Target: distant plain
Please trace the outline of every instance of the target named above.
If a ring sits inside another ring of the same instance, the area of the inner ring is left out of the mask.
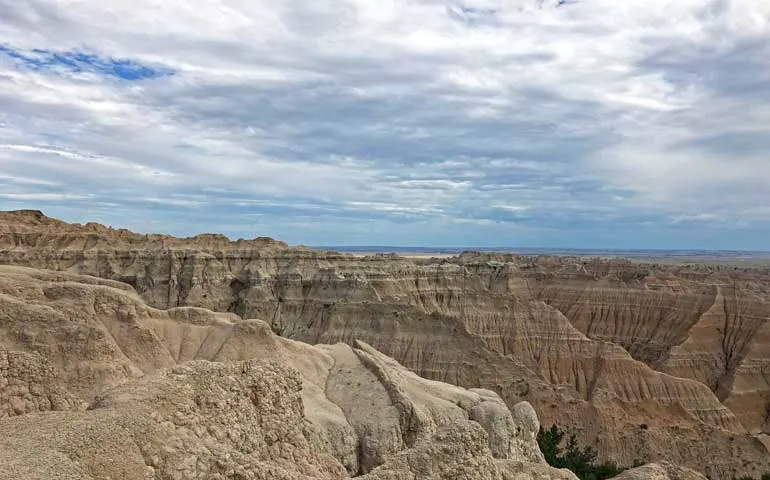
[[[377,254],[394,254],[405,257],[416,258],[445,258],[455,256],[467,251],[514,254],[526,256],[567,256],[587,258],[620,258],[643,263],[692,264],[703,264],[748,267],[753,266],[770,266],[770,251],[712,250],[638,249],[581,249],[519,248],[509,247],[487,248],[465,247],[419,247],[397,246],[318,246],[313,249],[330,250],[362,256]]]

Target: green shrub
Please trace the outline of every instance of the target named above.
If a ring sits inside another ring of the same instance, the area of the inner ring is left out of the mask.
[[[548,464],[556,468],[565,468],[571,470],[582,480],[605,480],[616,476],[628,469],[617,466],[610,462],[596,464],[597,453],[590,447],[580,448],[574,435],[570,436],[564,447],[560,446],[565,436],[565,432],[561,430],[554,424],[547,431],[541,427],[537,438],[540,449]],[[770,471],[761,475],[760,480],[770,480]],[[750,476],[744,476],[734,480],[756,480]],[[642,462],[636,460],[631,468],[641,466]]]
[[[555,468],[565,468],[571,470],[582,480],[603,480],[616,476],[626,469],[609,462],[598,464],[596,462],[597,453],[590,447],[580,448],[574,435],[569,436],[565,448],[559,447],[566,434],[553,424],[550,429],[546,430],[541,427],[538,436],[538,444],[547,462]]]

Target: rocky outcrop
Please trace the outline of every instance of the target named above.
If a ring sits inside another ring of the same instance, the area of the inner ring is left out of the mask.
[[[767,270],[701,266],[646,265],[620,261],[468,254],[449,259],[413,260],[384,255],[364,257],[292,248],[267,239],[233,242],[206,236],[180,240],[159,236],[142,236],[95,225],[74,226],[48,219],[32,211],[3,216],[0,238],[0,263],[33,266],[127,282],[151,306],[169,311],[158,315],[171,318],[201,315],[195,306],[222,312],[216,321],[224,322],[200,348],[213,355],[222,338],[231,338],[228,312],[246,318],[263,318],[279,335],[309,343],[356,345],[360,339],[425,378],[494,391],[512,408],[523,399],[531,402],[544,424],[556,422],[577,434],[581,444],[595,446],[603,458],[626,466],[638,461],[665,459],[705,471],[713,479],[770,470],[767,449],[754,435],[768,430],[767,410],[770,403],[765,330],[770,292]],[[131,377],[130,369],[145,371],[197,356],[197,339],[203,330],[191,327],[184,341],[168,333],[172,346],[166,354],[141,355],[115,371],[79,371],[84,387],[98,377]],[[109,318],[109,334],[124,334],[127,328]]]
[[[704,476],[693,470],[677,466],[666,462],[654,463],[629,470],[614,478],[617,480],[708,480]]]
[[[25,249],[86,250],[97,248],[113,248],[122,250],[136,248],[143,250],[181,249],[210,250],[221,248],[228,249],[240,249],[279,250],[288,248],[286,243],[265,237],[261,237],[250,240],[241,239],[234,242],[223,235],[215,234],[202,234],[188,238],[180,238],[159,234],[139,234],[123,229],[116,229],[96,223],[78,224],[71,224],[45,216],[42,212],[35,210],[19,210],[21,211],[0,212],[0,242],[4,247]]]
[[[327,453],[314,432],[317,427],[304,418],[300,374],[295,370],[277,363],[252,360],[229,365],[199,361],[189,362],[145,376],[105,392],[84,412],[53,415],[30,415],[0,422],[0,459],[3,465],[0,478],[44,478],[87,479],[91,478],[246,479],[341,479],[349,477],[343,466]],[[479,423],[464,418],[444,424],[410,448],[395,452],[361,479],[506,479],[531,478],[576,480],[570,472],[552,469],[541,463],[529,466],[526,462],[496,459],[489,449],[487,433]]]
[[[0,418],[21,415],[35,412],[76,410],[84,408],[84,402],[73,395],[63,386],[59,382],[55,370],[46,360],[38,355],[24,352],[11,352],[0,349]]]
[[[15,415],[0,422],[0,478],[157,478],[332,479],[363,475],[367,478],[390,478],[390,474],[414,478],[513,478],[533,472],[556,479],[576,477],[547,467],[534,439],[539,425],[531,406],[521,402],[511,412],[497,394],[486,390],[470,390],[420,377],[365,343],[312,346],[276,336],[265,322],[194,308],[180,308],[164,311],[149,307],[128,287],[103,279],[3,265],[0,269],[0,311],[5,312],[0,325],[3,352],[1,374],[0,409]],[[26,381],[25,390],[12,389]]]
[[[18,417],[0,423],[0,454],[3,467],[0,478],[46,478],[219,479],[232,478],[255,479],[347,479],[345,469],[311,443],[310,427],[302,418],[301,381],[297,372],[271,363],[248,362],[232,365],[203,362],[190,362],[122,385],[105,393],[85,412],[60,415],[37,415]]]
[[[681,378],[693,379],[709,387],[721,401],[735,413],[740,423],[753,433],[765,433],[766,412],[770,406],[770,364],[768,358],[768,325],[770,318],[770,294],[766,291],[770,281],[762,270],[726,271],[715,268],[692,279],[692,272],[646,272],[642,280],[630,284],[590,278],[565,282],[550,280],[540,287],[538,297],[563,312],[573,325],[591,338],[613,342],[624,347],[630,354],[654,368]],[[632,266],[639,271],[642,267]]]
[[[441,428],[431,436],[429,441],[424,442],[391,458],[387,463],[360,477],[363,480],[411,480],[444,478],[459,479],[524,480],[576,480],[577,476],[566,470],[557,470],[541,464],[528,464],[523,462],[491,460],[486,450],[484,430],[475,422],[467,421],[460,421]]]

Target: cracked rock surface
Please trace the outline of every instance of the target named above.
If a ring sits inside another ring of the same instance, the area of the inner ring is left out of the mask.
[[[497,394],[486,390],[472,390],[422,378],[365,343],[312,346],[277,336],[260,320],[243,320],[201,309],[158,310],[148,307],[128,288],[95,278],[15,267],[0,267],[0,297],[3,316],[0,325],[0,411],[7,413],[0,423],[0,478],[123,479],[336,479],[345,478],[506,479],[540,471],[541,478],[574,479],[572,474],[545,465],[534,438],[539,424],[531,406],[523,403],[511,412]]]

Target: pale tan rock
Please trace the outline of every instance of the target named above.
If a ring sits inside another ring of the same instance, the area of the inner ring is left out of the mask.
[[[0,349],[0,418],[21,415],[35,412],[76,410],[85,408],[85,403],[73,395],[61,384],[54,368],[43,358],[36,354],[14,351],[8,351]]]
[[[319,451],[310,441],[300,393],[301,381],[298,372],[276,364],[255,361],[229,365],[196,361],[158,372],[120,386],[100,396],[87,412],[53,415],[27,415],[0,422],[0,478],[120,478],[217,479],[232,478],[255,479],[327,479],[348,478],[344,468],[331,457]]]
[[[289,247],[267,239],[231,242],[220,236],[201,236],[188,239],[138,235],[97,225],[69,225],[29,211],[0,215],[0,262],[94,275],[130,283],[151,306],[163,309],[198,306],[264,320],[281,335],[313,344],[363,341],[424,377],[467,387],[495,390],[511,409],[521,400],[529,401],[546,427],[555,421],[577,435],[581,444],[596,447],[602,458],[627,466],[638,460],[668,460],[705,470],[711,478],[728,478],[770,470],[770,455],[756,436],[770,431],[766,413],[770,406],[769,355],[770,282],[767,268],[655,265],[621,261],[473,254],[438,260],[412,260],[391,256],[358,257]],[[250,350],[226,323],[214,328],[185,327],[188,336],[159,332],[140,308],[137,315],[145,320],[133,322],[129,308],[128,324],[103,321],[107,333],[123,334],[136,323],[169,346],[167,355],[149,354],[146,359],[126,361],[118,370],[94,361],[66,374],[74,392],[83,393],[90,385],[111,385],[183,358],[238,358]],[[355,470],[349,439],[352,425],[336,424],[335,440],[327,442]],[[149,346],[126,348],[125,357],[142,357],[155,349]],[[69,342],[74,332],[57,337]],[[313,382],[325,378],[322,369]]]
[[[571,471],[554,469],[543,463],[533,463],[507,459],[492,459],[483,427],[474,422],[460,421],[439,428],[431,438],[390,458],[386,463],[360,478],[364,480],[429,480],[448,479],[467,480],[476,479],[505,480],[578,480]]]
[[[408,474],[423,478],[504,478],[505,472],[538,472],[562,476],[544,463],[536,445],[537,417],[526,403],[515,406],[515,419],[497,394],[483,389],[471,390],[422,378],[365,343],[312,346],[276,336],[265,323],[188,307],[162,311],[147,307],[130,289],[88,277],[0,265],[0,297],[25,324],[29,336],[20,335],[11,315],[0,325],[0,340],[34,353],[14,352],[0,355],[0,378],[26,382],[27,392],[0,388],[0,409],[13,408],[18,397],[34,401],[19,416],[0,421],[0,463],[7,466],[0,478],[246,478],[306,478],[333,479],[368,473],[379,475]],[[90,405],[86,411],[36,414],[46,409],[76,409],[83,403],[64,389],[70,383]],[[81,372],[109,372],[90,378],[97,381],[86,386]],[[70,347],[78,356],[66,355],[59,347]],[[68,335],[71,330],[86,330],[87,335]],[[35,394],[52,402],[35,404]],[[50,355],[50,365],[42,356]]]
[[[515,404],[511,409],[511,413],[514,427],[517,431],[517,435],[511,437],[517,441],[511,446],[520,452],[519,460],[536,463],[544,463],[544,459],[542,454],[539,449],[537,442],[537,437],[540,427],[539,419],[532,405],[525,401]]]
[[[572,471],[565,469],[556,469],[544,464],[537,464],[507,460],[496,460],[497,467],[501,475],[502,480],[578,480],[578,478]]]
[[[693,470],[681,467],[665,462],[646,465],[626,471],[619,475],[613,478],[617,480],[706,480],[706,477]]]
[[[501,480],[502,476],[488,448],[485,431],[478,423],[467,421],[457,421],[440,428],[428,438],[423,439],[415,446],[390,458],[386,463],[360,478],[364,480],[431,480],[446,479],[467,480],[478,479]]]
[[[333,360],[325,388],[325,394],[334,404],[338,405],[347,421],[353,429],[357,439],[358,467],[355,471],[365,473],[382,464],[388,456],[396,453],[406,448],[398,408],[394,405],[386,388],[374,374],[362,364],[356,352],[347,345],[339,344],[323,349],[329,352]],[[357,391],[359,395],[350,395],[351,388]]]

